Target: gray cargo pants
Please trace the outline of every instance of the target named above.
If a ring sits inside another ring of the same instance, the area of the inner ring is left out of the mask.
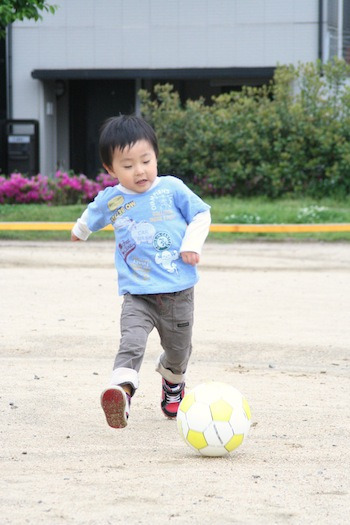
[[[115,360],[111,383],[115,385],[128,384],[132,386],[133,391],[137,389],[139,384],[138,375],[143,359],[149,334],[155,327],[158,331],[163,352],[158,359],[156,369],[165,379],[173,383],[184,382],[186,369],[192,350],[192,338],[194,295],[194,287],[182,291],[173,293],[138,295],[125,294],[123,302],[121,316],[121,337],[119,350]]]

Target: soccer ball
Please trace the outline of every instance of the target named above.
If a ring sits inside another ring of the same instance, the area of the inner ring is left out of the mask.
[[[228,384],[213,381],[199,385],[187,393],[180,403],[177,415],[177,426],[180,434],[189,446],[205,456],[224,456],[236,449],[241,445],[248,434],[251,422],[251,412],[247,401],[237,389]]]

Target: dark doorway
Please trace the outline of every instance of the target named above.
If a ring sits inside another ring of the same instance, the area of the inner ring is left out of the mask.
[[[79,80],[69,80],[69,89],[70,151],[70,167],[76,173],[82,173],[93,179],[102,170],[98,152],[98,137],[101,124],[108,118],[115,115],[133,113],[135,109],[135,80],[102,80]]]
[[[7,115],[7,102],[6,97],[7,97],[6,74],[6,48],[5,39],[0,39],[0,173],[6,172],[7,168],[6,147],[5,128],[5,123]]]
[[[5,39],[0,39],[0,120],[5,120],[7,116],[6,105],[6,94],[7,90],[6,83],[6,46]]]

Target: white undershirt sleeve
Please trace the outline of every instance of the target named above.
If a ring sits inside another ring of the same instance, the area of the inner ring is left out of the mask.
[[[72,233],[78,237],[80,239],[86,241],[91,233],[91,230],[88,228],[87,223],[88,210],[87,207],[81,216],[77,221],[74,226],[72,230]]]
[[[194,218],[192,222],[188,225],[180,249],[180,253],[187,251],[194,252],[200,254],[206,238],[209,232],[209,228],[211,223],[211,217],[210,212],[208,209],[207,211],[198,213]]]

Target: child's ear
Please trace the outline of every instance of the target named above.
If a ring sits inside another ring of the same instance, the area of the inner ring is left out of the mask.
[[[112,167],[110,167],[106,164],[103,163],[103,166],[104,168],[110,176],[115,177],[115,176],[111,168]]]

